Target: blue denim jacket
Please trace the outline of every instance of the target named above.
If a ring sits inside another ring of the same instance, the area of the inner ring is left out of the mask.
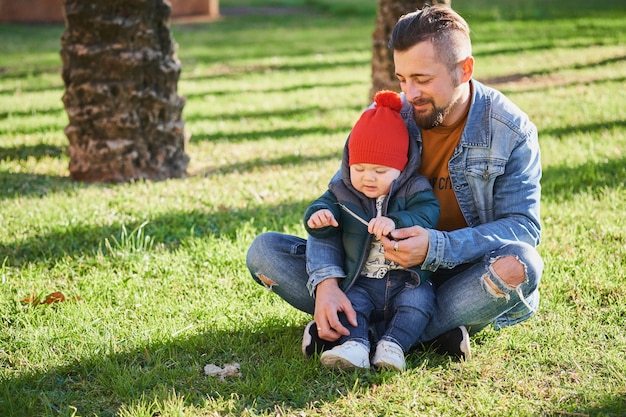
[[[439,268],[451,268],[464,263],[475,261],[510,241],[522,241],[536,247],[540,241],[541,227],[540,223],[541,167],[537,129],[524,112],[498,91],[472,80],[472,99],[467,122],[460,141],[449,163],[451,181],[461,210],[469,227],[449,232],[430,229],[429,249],[421,269],[435,271]],[[318,256],[308,256],[307,269],[310,275],[308,286],[312,294],[317,284],[327,278],[344,276],[341,267],[341,242],[330,239],[323,240],[308,238],[317,242],[307,245],[307,252],[312,251]],[[421,152],[421,133],[413,118],[411,106],[402,95],[404,103],[401,114],[408,128],[411,138],[417,141]]]
[[[509,241],[522,241],[534,246],[539,245],[541,230],[540,219],[541,173],[540,152],[536,127],[520,109],[501,93],[472,79],[473,94],[467,122],[458,145],[449,162],[450,179],[462,213],[469,227],[449,232],[430,230],[429,249],[421,269],[434,271],[440,268],[452,268],[460,264],[475,261]],[[411,105],[405,101],[401,113],[411,136],[421,145],[421,133],[413,118]]]

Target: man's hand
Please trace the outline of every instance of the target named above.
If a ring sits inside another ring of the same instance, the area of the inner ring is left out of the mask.
[[[334,341],[338,339],[343,335],[347,337],[350,333],[349,330],[340,323],[338,316],[338,312],[344,312],[348,320],[353,326],[357,327],[356,313],[350,301],[339,286],[338,279],[326,279],[318,284],[316,288],[315,307],[314,318],[317,328],[318,334],[323,340]]]
[[[417,265],[421,265],[424,261],[428,252],[429,244],[429,231],[419,226],[413,226],[408,228],[397,229],[391,232],[391,238],[384,236],[380,239],[385,251],[385,258],[395,262],[406,268]]]

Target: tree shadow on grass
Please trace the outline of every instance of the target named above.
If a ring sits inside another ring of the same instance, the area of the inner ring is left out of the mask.
[[[67,150],[67,146],[60,146],[42,143],[31,145],[20,145],[9,147],[0,147],[0,160],[5,161],[7,160],[12,161],[24,161],[30,158],[34,158],[38,160],[45,158],[60,158],[66,154]]]
[[[278,71],[290,74],[296,72],[315,72],[327,70],[336,70],[339,68],[362,68],[370,65],[370,61],[366,59],[351,59],[348,57],[343,61],[295,63],[289,64],[259,64],[251,66],[247,66],[243,65],[239,66],[223,66],[216,69],[212,69],[209,73],[201,74],[194,74],[186,75],[182,80],[192,81],[196,81],[224,79],[230,80],[235,79],[239,76],[248,75],[251,73],[257,73],[262,74],[268,72],[273,72]]]
[[[302,116],[309,116],[312,114],[318,114],[322,115],[331,111],[350,110],[357,111],[365,109],[366,105],[360,106],[352,106],[334,107],[330,110],[322,105],[312,105],[308,106],[301,106],[293,108],[278,109],[272,110],[251,111],[247,110],[235,113],[231,112],[207,116],[199,112],[195,112],[184,117],[186,122],[206,121],[228,121],[255,120],[253,119],[265,120],[269,118],[292,120],[297,119]],[[344,125],[343,128],[347,129],[346,134],[353,125]],[[191,132],[193,141],[195,133]],[[295,129],[294,135],[298,130]],[[270,132],[267,133],[272,136]]]
[[[324,162],[334,158],[337,162],[337,166],[339,169],[339,161],[341,160],[342,151],[314,156],[307,156],[300,154],[282,156],[270,159],[257,157],[247,161],[235,163],[217,167],[197,167],[190,175],[206,177],[216,174],[228,174],[236,172],[243,172],[265,166],[279,166],[298,165],[308,163]]]
[[[116,223],[105,226],[79,225],[63,226],[24,238],[0,242],[0,263],[6,259],[9,265],[17,266],[30,263],[49,262],[64,256],[79,257],[83,256],[88,257],[93,256],[104,247],[104,242],[121,242],[124,231],[132,233],[141,228],[142,236],[149,236],[154,244],[172,251],[185,239],[209,236],[235,240],[243,224],[259,229],[282,230],[286,227],[301,223],[301,216],[309,202],[305,201],[286,202],[275,205],[268,205],[254,201],[245,208],[233,208],[225,206],[207,207],[205,211],[200,209],[171,211],[165,214],[128,223]],[[86,184],[73,181],[68,177],[59,177],[22,173],[0,173],[0,200],[21,197],[40,197],[57,192],[73,193],[88,187],[115,188],[118,184]],[[276,165],[287,165],[323,161],[332,157],[340,158],[339,154],[307,157],[300,155],[294,155],[263,160],[256,158],[249,162],[235,163],[218,167],[206,167],[198,169],[189,175],[208,177],[218,174],[222,175],[234,172],[256,169],[274,169]]]
[[[27,110],[14,109],[12,110],[0,111],[0,120],[7,119],[9,116],[17,118],[37,117],[45,115],[55,115],[62,114],[65,110],[61,107],[48,107],[50,108]],[[20,133],[24,133],[22,129],[20,129]]]
[[[338,125],[330,127],[324,126],[318,126],[303,128],[296,128],[292,127],[280,129],[259,130],[237,133],[220,132],[212,134],[193,134],[189,142],[195,143],[205,141],[214,142],[234,142],[255,141],[269,138],[276,139],[291,139],[300,137],[306,135],[334,135],[340,133],[344,134],[351,129],[352,125],[346,124],[344,125]]]
[[[27,173],[23,172],[17,173],[0,172],[0,200],[6,200],[21,197],[43,197],[52,193],[62,192],[83,187],[80,183],[73,182],[69,177],[64,177]]]
[[[581,134],[594,135],[602,131],[612,130],[615,129],[626,130],[626,120],[615,120],[611,121],[602,121],[563,127],[549,128],[543,128],[539,135],[548,135],[555,136],[559,138],[567,137],[567,136],[575,134]]]
[[[544,199],[556,201],[568,201],[574,199],[577,195],[585,192],[602,193],[607,188],[615,189],[624,188],[626,180],[626,157],[611,159],[604,162],[588,162],[575,166],[565,165],[551,166],[544,169],[542,181],[542,195]]]
[[[549,89],[557,89],[584,86],[588,87],[593,86],[600,86],[611,83],[622,84],[626,82],[626,77],[604,78],[606,77],[570,80],[556,79],[548,77],[544,80],[540,79],[530,80],[529,78],[527,83],[522,80],[512,80],[514,84],[509,84],[507,79],[503,77],[502,84],[491,84],[492,87],[498,88],[506,95],[514,94],[522,92],[525,93],[536,93],[540,92],[544,93]],[[541,134],[545,133],[545,129],[542,129]]]
[[[301,222],[301,215],[309,201],[294,201],[274,205],[252,204],[245,208],[211,207],[206,209],[180,210],[130,223],[117,223],[106,226],[78,225],[61,227],[25,238],[0,243],[0,260],[7,259],[9,265],[16,266],[32,263],[53,261],[64,256],[94,256],[106,241],[121,241],[124,227],[128,232],[142,228],[142,236],[150,236],[152,241],[168,250],[174,250],[185,239],[212,236],[234,241],[243,224],[252,228],[252,233],[259,233],[263,230],[283,230]],[[626,175],[626,156],[602,162],[589,162],[576,166],[559,165],[547,167],[544,171],[542,182],[544,199],[558,201],[574,199],[577,194],[590,191],[601,193],[607,188],[623,188]],[[55,190],[85,187],[70,180],[59,181],[45,177],[22,174],[10,174],[19,177],[15,181],[31,181],[29,188],[31,194],[37,194],[38,187],[32,185],[32,179],[39,181],[42,195]],[[202,170],[197,174],[208,176],[217,172],[224,173],[261,167],[259,160],[251,164],[236,164],[219,168]],[[300,162],[290,157],[270,161],[270,164],[290,164]]]
[[[261,325],[252,329],[226,331],[208,329],[202,333],[186,337],[174,336],[164,341],[150,343],[122,351],[112,352],[113,348],[104,344],[93,348],[94,354],[88,357],[68,357],[68,364],[25,372],[0,380],[0,416],[64,415],[85,415],[114,416],[123,408],[149,409],[153,415],[166,415],[174,397],[179,405],[222,415],[233,415],[273,413],[280,409],[290,415],[303,414],[317,403],[333,403],[356,389],[365,390],[388,383],[393,383],[391,373],[371,371],[335,372],[324,369],[316,360],[303,358],[299,348],[301,326]],[[621,416],[626,405],[626,395],[618,391],[603,394],[601,400],[582,405],[577,397],[560,404],[554,415],[561,415],[565,410],[591,416]],[[445,369],[451,365],[449,358],[430,353],[412,353],[408,364],[423,365],[425,369]],[[204,367],[211,364],[221,367],[236,363],[240,364],[240,375],[227,377],[223,380],[205,374]],[[3,363],[5,370],[9,370],[13,363]]]
[[[609,58],[583,64],[574,63],[566,66],[560,66],[556,68],[552,67],[548,67],[524,73],[508,74],[503,76],[484,78],[480,81],[487,85],[494,85],[494,86],[505,83],[516,82],[526,79],[535,77],[552,75],[556,72],[564,72],[568,70],[579,70],[596,68],[619,63],[626,61],[626,55]]]
[[[211,409],[211,400],[218,400],[217,412],[240,416],[246,411],[261,413],[274,411],[278,408],[292,410],[295,416],[299,409],[307,409],[316,402],[332,402],[358,387],[364,389],[383,383],[391,377],[390,373],[373,371],[334,373],[321,367],[316,360],[303,358],[299,346],[302,327],[262,325],[252,330],[213,331],[209,329],[204,333],[189,337],[174,337],[164,342],[152,343],[122,352],[109,352],[110,348],[104,344],[95,348],[99,352],[90,357],[74,358],[72,363],[47,369],[21,373],[17,377],[0,380],[0,415],[13,416],[54,415],[86,415],[113,416],[124,406],[137,406],[141,400],[144,406],[157,403],[152,415],[167,415],[160,408],[175,395],[188,407]],[[210,363],[220,367],[234,363],[240,364],[241,375],[220,380],[204,374],[204,367]],[[427,367],[445,367],[449,362],[446,357],[427,356],[433,359]],[[4,364],[6,370],[13,365]]]
[[[298,224],[308,203],[307,201],[280,204],[275,206],[267,205],[252,206],[245,209],[233,209],[226,207],[215,207],[205,210],[183,210],[170,212],[156,217],[130,223],[118,223],[106,226],[78,225],[69,227],[65,226],[28,237],[7,242],[0,242],[0,263],[4,260],[11,266],[22,266],[29,263],[52,262],[63,257],[92,257],[101,252],[106,256],[108,252],[106,242],[122,251],[132,251],[132,236],[149,236],[153,243],[167,250],[175,250],[185,239],[211,236],[236,241],[238,232],[245,223],[260,233],[262,229],[282,230],[285,225]]]
[[[245,93],[267,94],[276,93],[286,93],[296,91],[303,91],[312,89],[349,87],[355,85],[362,86],[362,82],[358,80],[347,82],[338,82],[326,83],[322,82],[310,83],[303,83],[290,86],[274,87],[260,87],[246,88]],[[236,86],[230,89],[200,91],[196,90],[192,92],[184,93],[184,97],[189,100],[207,97],[222,96],[241,96],[242,90]],[[328,110],[328,108],[320,104],[306,108],[301,106],[294,109],[288,109],[296,113],[311,111],[308,109],[318,110],[321,108]],[[251,113],[243,117],[249,117],[254,115],[258,117],[268,117],[282,114],[274,111],[263,111]],[[224,116],[228,116],[232,118],[241,118],[242,111],[233,112],[229,110]],[[333,110],[339,108],[334,105]],[[186,121],[190,120],[186,117]],[[291,116],[291,113],[286,114]]]
[[[143,398],[147,398],[148,405],[154,397],[164,404],[173,392],[183,398],[187,406],[205,407],[205,398],[231,398],[231,393],[239,394],[233,412],[241,412],[255,402],[259,408],[269,407],[270,402],[288,401],[291,393],[277,390],[262,380],[269,375],[279,376],[278,372],[268,374],[268,368],[278,367],[278,362],[295,359],[295,354],[283,353],[278,355],[269,355],[268,348],[273,338],[277,337],[277,329],[260,329],[253,331],[213,331],[187,338],[173,338],[165,342],[153,343],[123,352],[109,352],[110,348],[104,344],[95,348],[98,352],[91,357],[75,358],[71,364],[22,374],[15,378],[8,378],[0,381],[0,416],[71,415],[74,408],[81,415],[114,416],[119,410],[120,406],[137,404]],[[220,366],[235,362],[240,363],[242,376],[221,382],[217,379],[204,375],[204,366],[211,363]],[[302,380],[299,385],[304,388],[306,381]],[[257,398],[265,399],[260,405]],[[242,339],[250,342],[242,345]]]
[[[585,413],[591,417],[623,417],[626,413],[626,395],[622,387],[622,393],[619,395],[609,393],[603,396],[603,399],[596,405],[588,407],[581,407],[583,413]]]

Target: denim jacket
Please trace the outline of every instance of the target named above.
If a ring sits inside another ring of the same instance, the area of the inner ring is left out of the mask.
[[[536,127],[520,109],[501,93],[472,79],[473,94],[467,122],[457,146],[448,164],[451,182],[462,213],[469,227],[448,232],[429,229],[429,249],[421,269],[434,271],[440,268],[452,268],[460,264],[475,261],[509,241],[522,241],[534,246],[539,245],[541,230],[540,219],[541,173],[540,152]],[[419,142],[421,151],[421,133],[412,116],[412,107],[403,97],[404,103],[401,114],[409,130],[410,136]]]
[[[540,241],[541,227],[540,223],[541,167],[537,129],[524,112],[498,91],[472,79],[472,96],[468,119],[460,140],[449,162],[450,179],[462,213],[469,227],[449,232],[429,229],[429,249],[421,268],[434,272],[439,268],[452,268],[461,264],[475,261],[508,242],[520,240],[536,247]],[[342,276],[339,242],[328,239],[324,241],[315,238],[315,251],[327,257],[312,257],[312,261],[307,261],[307,269],[310,275],[308,286],[312,294],[317,284],[327,278]],[[413,118],[412,108],[402,93],[403,103],[401,115],[407,126],[411,138],[417,141],[420,153],[422,148],[421,132]]]

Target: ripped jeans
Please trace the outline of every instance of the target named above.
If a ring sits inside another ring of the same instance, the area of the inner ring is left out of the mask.
[[[435,272],[431,279],[436,287],[435,309],[430,320],[418,342],[425,342],[461,325],[465,325],[472,334],[491,324],[497,329],[524,321],[531,317],[539,306],[539,294],[538,287],[543,269],[543,261],[534,247],[522,242],[511,242],[488,254],[476,263],[462,265],[450,270],[441,269]],[[306,240],[300,237],[272,232],[267,232],[256,237],[248,251],[246,262],[254,280],[271,290],[295,308],[313,315],[315,302],[307,286],[309,278],[306,268]],[[491,266],[496,260],[505,256],[513,256],[523,264],[526,272],[525,281],[517,287],[510,287],[497,276]],[[519,294],[524,296],[523,302]]]

